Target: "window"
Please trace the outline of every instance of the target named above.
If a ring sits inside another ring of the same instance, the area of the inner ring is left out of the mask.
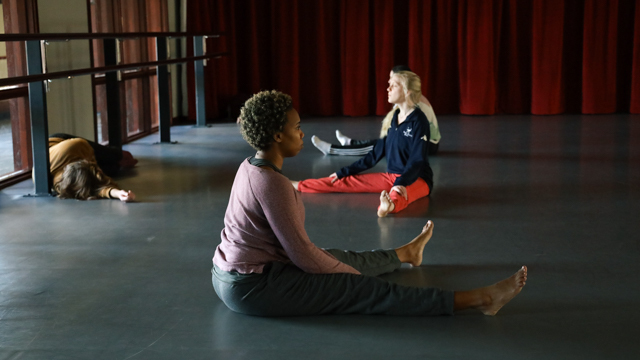
[[[91,10],[91,26],[92,32],[164,32],[169,31],[166,0],[95,0],[90,2]],[[157,129],[158,125],[157,81],[155,67],[121,72],[121,117],[124,142],[146,135]],[[155,49],[155,38],[141,38],[139,39],[126,39],[119,42],[120,63],[124,64],[151,61],[156,60]],[[94,77],[94,93],[98,134],[98,141],[104,143],[108,142],[106,94],[103,76],[98,75]],[[93,60],[94,66],[104,66],[102,40],[93,40]]]
[[[31,169],[31,144],[29,123],[28,90],[26,84],[14,86],[0,87],[0,185],[6,185],[12,182],[29,176]],[[38,31],[35,19],[37,19],[35,0],[0,0],[0,20],[2,24],[0,28],[0,33],[4,34],[13,33],[34,33]],[[6,78],[26,75],[26,64],[24,42],[0,42],[0,78]]]

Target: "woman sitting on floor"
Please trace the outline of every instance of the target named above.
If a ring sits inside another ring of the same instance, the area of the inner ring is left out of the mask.
[[[59,133],[49,136],[50,171],[53,181],[53,187],[60,198],[70,198],[82,200],[87,200],[100,198],[117,199],[126,202],[135,200],[135,195],[132,191],[122,190],[105,173],[113,176],[122,168],[129,168],[134,166],[138,161],[134,159],[130,152],[104,146],[72,135]]]
[[[377,214],[380,218],[401,211],[411,203],[430,194],[433,184],[433,173],[428,160],[428,152],[430,132],[427,118],[417,105],[421,95],[421,85],[420,78],[412,72],[402,71],[393,75],[389,81],[388,94],[388,101],[398,107],[394,112],[386,137],[377,140],[373,148],[367,155],[351,165],[343,168],[327,177],[318,179],[310,179],[292,182],[294,187],[301,192],[320,193],[342,192],[347,193],[381,193]],[[359,174],[374,166],[386,156],[388,170],[384,173]]]
[[[304,134],[300,127],[300,119],[289,96],[275,91],[265,91],[255,95],[245,103],[241,113],[241,129],[243,137],[257,151],[256,155],[244,160],[237,171],[224,220],[225,226],[221,233],[221,241],[213,258],[212,281],[216,294],[231,310],[245,314],[263,316],[282,316],[332,314],[440,315],[475,307],[488,315],[493,315],[504,305],[520,292],[526,281],[527,269],[523,267],[510,277],[491,286],[469,291],[444,291],[439,289],[403,286],[380,279],[375,276],[397,270],[403,262],[417,267],[422,263],[423,249],[432,236],[433,224],[429,220],[418,236],[407,244],[396,249],[359,252],[320,249],[311,242],[304,228],[305,214],[300,194],[292,188],[290,182],[281,172],[284,158],[296,156],[302,148]]]
[[[311,140],[314,146],[326,155],[347,155],[360,156],[365,155],[372,150],[378,139],[362,140],[351,139],[343,134],[338,130],[336,130],[336,136],[341,145],[334,145],[324,141],[314,135]],[[429,123],[430,135],[428,152],[430,156],[437,154],[441,137],[436,116],[430,102],[421,94],[418,106],[427,117]],[[395,106],[385,117],[382,122],[380,133],[380,139],[385,137],[391,125],[392,118],[397,107]],[[390,73],[390,79],[396,73],[402,71],[411,71],[409,67],[405,65],[398,65],[393,68]]]

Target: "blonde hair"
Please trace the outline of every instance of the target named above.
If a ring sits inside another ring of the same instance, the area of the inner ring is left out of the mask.
[[[401,86],[405,94],[410,91],[409,98],[417,108],[422,96],[422,84],[418,75],[410,71],[399,71],[393,73],[393,76],[397,76]],[[380,137],[381,139],[386,136],[391,126],[391,121],[396,110],[395,107],[389,111],[382,121],[382,126],[380,129]]]
[[[421,81],[420,77],[416,74],[410,71],[400,71],[392,75],[397,77],[403,89],[406,96],[410,91],[409,98],[416,106],[418,104],[422,95],[421,92]]]
[[[97,164],[86,160],[76,161],[65,166],[62,176],[62,180],[55,185],[54,188],[60,198],[71,198],[81,200],[89,200],[98,198],[99,193],[105,188],[115,186],[111,179],[103,173]]]
[[[410,91],[409,100],[417,107],[422,95],[421,92],[421,81],[418,75],[410,71],[400,71],[398,72],[394,72],[393,76],[397,76],[400,83],[406,95]],[[380,139],[386,136],[390,127],[396,109],[395,107],[383,118],[380,134]]]
[[[394,107],[385,117],[382,122],[382,124],[380,132],[380,138],[384,138],[386,136],[391,125],[391,122],[394,115],[396,109]]]

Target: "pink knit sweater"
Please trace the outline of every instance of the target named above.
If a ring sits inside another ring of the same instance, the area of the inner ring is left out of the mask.
[[[335,273],[347,273],[360,274],[354,268],[339,261],[330,254],[314,245],[310,240],[304,228],[305,210],[299,193],[293,188],[289,179],[274,170],[261,168],[250,164],[247,158],[240,166],[235,177],[224,221],[225,227],[221,233],[221,243],[217,248],[212,262],[224,271],[235,271],[242,274],[261,273],[265,265],[271,262],[291,263],[308,273],[324,274]]]

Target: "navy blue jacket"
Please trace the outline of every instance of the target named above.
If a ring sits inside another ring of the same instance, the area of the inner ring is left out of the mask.
[[[341,169],[336,173],[339,179],[349,175],[354,175],[371,168],[377,164],[383,157],[387,157],[387,173],[402,174],[395,180],[394,185],[408,186],[414,183],[419,177],[425,180],[431,190],[433,189],[433,173],[428,161],[428,147],[430,136],[429,124],[426,115],[417,107],[399,127],[397,119],[400,109],[396,110],[386,137],[378,140],[371,151],[362,158],[351,165]]]

